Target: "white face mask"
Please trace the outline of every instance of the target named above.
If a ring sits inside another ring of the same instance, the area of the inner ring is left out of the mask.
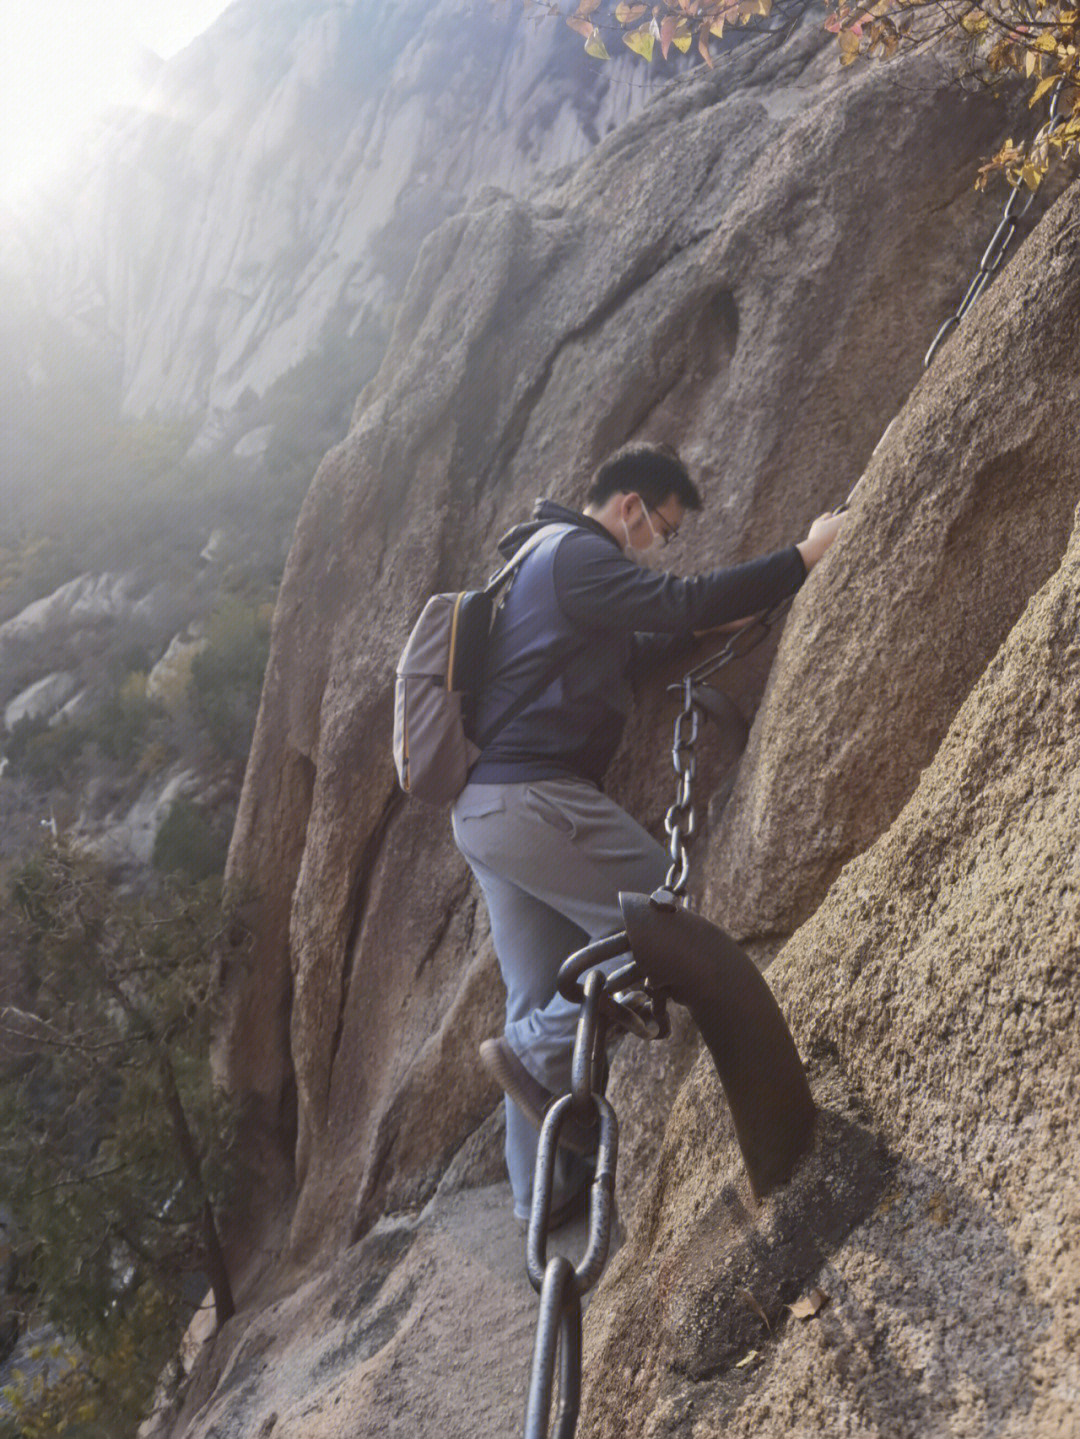
[[[660,537],[657,533],[649,517],[648,511],[643,505],[641,512],[650,531],[651,537],[650,545],[641,549],[636,548],[632,545],[627,522],[624,517],[621,521],[623,526],[626,543],[624,553],[636,563],[646,563],[644,556],[648,551],[660,547]]]

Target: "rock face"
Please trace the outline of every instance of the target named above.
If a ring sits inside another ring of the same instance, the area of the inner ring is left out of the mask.
[[[264,1313],[259,1324],[245,1331],[236,1325],[216,1348],[212,1366],[199,1374],[178,1424],[194,1439],[221,1439],[261,1434],[280,1439],[410,1439],[421,1434],[457,1439],[508,1434],[507,1415],[524,1409],[536,1303],[520,1260],[520,1237],[506,1203],[505,1185],[440,1196],[423,1215],[384,1219],[334,1264]],[[442,1383],[431,1383],[431,1354],[449,1359]]]
[[[784,637],[784,652],[721,829],[710,850],[708,907],[737,935],[787,934],[814,909],[841,866],[885,828],[908,798],[965,696],[1009,632],[1034,589],[1056,568],[1071,529],[1080,470],[1057,442],[1074,400],[1072,375],[1070,278],[1064,254],[1031,247],[993,306],[996,322],[965,325],[965,344],[950,343],[918,386],[868,468],[854,501],[853,522],[829,571],[811,581],[810,595],[827,586],[827,599],[798,607]],[[1031,306],[1034,295],[1062,309],[1062,323],[1033,335]]]
[[[846,869],[768,973],[809,1065],[822,1112],[816,1151],[787,1190],[758,1207],[748,1193],[713,1074],[700,1063],[678,1099],[659,1166],[631,1237],[590,1312],[589,1397],[583,1432],[591,1435],[928,1434],[1066,1434],[1078,1424],[1077,1242],[1080,1196],[1071,1156],[1080,1103],[1075,1019],[1080,988],[1080,894],[1075,839],[1080,810],[1076,773],[1080,672],[1080,529],[1074,528],[1048,580],[1024,606],[1018,580],[1001,602],[1024,610],[966,697],[894,825]],[[1078,367],[1063,356],[1080,307],[1080,265],[1070,238],[1080,212],[1075,185],[1018,258],[997,305],[978,314],[902,415],[899,445],[881,453],[851,526],[785,640],[740,786],[766,807],[792,735],[774,728],[774,710],[812,649],[802,622],[813,606],[824,623],[825,592],[852,593],[848,579],[874,574],[859,550],[895,509],[894,485],[911,470],[930,474],[942,429],[925,421],[968,377],[966,420],[979,428],[986,464],[1011,446],[1012,413],[992,372],[1008,376],[1018,311],[1038,282],[1041,312],[1063,348],[1027,346],[1026,378],[1034,394],[1054,375],[1047,425],[1080,390]],[[1073,456],[1051,465],[1035,447],[1012,450],[1018,481],[1046,515],[1067,512],[1080,495],[1080,471]],[[1011,498],[988,504],[964,529],[986,558],[1032,536],[1011,514]],[[867,715],[851,683],[833,690],[830,722],[840,751],[857,755]],[[843,667],[875,659],[881,618],[873,602],[835,643]],[[821,811],[807,789],[787,815],[791,849],[812,844]],[[830,1296],[819,1319],[798,1322],[785,1306],[813,1286]],[[909,703],[902,727],[880,716],[880,745],[917,727],[920,707]],[[941,599],[969,614],[977,637],[988,611],[966,600],[963,585]],[[912,554],[901,536],[889,564],[901,579]],[[794,872],[787,902],[805,902],[806,872]],[[862,1131],[861,1162],[848,1159],[853,1136]],[[933,625],[932,588],[922,602]],[[951,501],[940,483],[933,504]]]
[[[1076,407],[1077,193],[1069,190],[927,378],[918,380],[926,342],[960,296],[997,217],[971,189],[973,166],[1011,126],[1003,107],[949,86],[925,59],[843,74],[810,22],[669,88],[582,161],[527,197],[489,190],[429,233],[407,285],[381,369],[359,398],[350,434],[324,460],[299,520],[275,618],[271,657],[229,865],[247,900],[251,944],[225,967],[219,1072],[246,1104],[253,1193],[243,1308],[202,1362],[175,1434],[397,1432],[389,1374],[414,1351],[453,1271],[466,1315],[490,1281],[460,1265],[415,1218],[429,1244],[370,1290],[363,1264],[392,1212],[418,1213],[449,1170],[490,1176],[494,1096],[476,1070],[476,1043],[499,1027],[502,1000],[482,910],[440,816],[401,801],[388,756],[392,664],[426,595],[477,580],[490,569],[495,537],[542,491],[572,503],[602,455],[630,438],[676,441],[701,478],[709,503],[680,557],[687,572],[788,543],[866,472],[845,537],[796,602],[732,796],[701,859],[705,909],[768,955],[793,936],[769,973],[803,1050],[820,1110],[814,1151],[787,1187],[758,1205],[747,1189],[715,1077],[688,1037],[668,1053],[625,1050],[611,1087],[628,1122],[620,1196],[629,1238],[590,1308],[585,1433],[703,1439],[724,1433],[1057,1433],[1076,1420],[1075,1190],[1066,1146],[1076,1123],[1076,887],[1071,855],[1080,540],[1070,542],[1080,477],[1065,438]],[[670,789],[662,758],[671,716],[660,676],[610,777],[614,795],[655,825]],[[321,1418],[302,1412],[313,1350],[290,1350],[288,1331],[309,1301],[356,1359],[327,1361]],[[510,1434],[520,1418],[513,1381],[497,1379],[503,1399],[474,1424],[417,1396],[411,1433]],[[748,717],[761,698],[770,652],[726,672]],[[461,1359],[453,1346],[427,1356],[434,1386],[452,1383]],[[803,1323],[786,1308],[815,1286],[830,1303]],[[328,1297],[351,1274],[359,1290],[350,1315]],[[656,1099],[679,1090],[661,1147]],[[703,757],[702,796],[720,789],[719,765]],[[280,1260],[255,1259],[276,1233]],[[1038,294],[1038,340],[1025,322]]]
[[[91,683],[96,678],[95,669],[107,648],[123,643],[154,644],[180,604],[164,585],[150,589],[138,585],[133,575],[87,574],[64,584],[48,595],[28,605],[0,626],[0,702],[4,702],[7,728],[34,714],[54,713],[72,693],[78,682]]]
[[[9,732],[22,722],[56,714],[69,699],[78,685],[74,675],[61,671],[46,676],[29,687],[6,705],[4,711],[4,725]]]
[[[232,1084],[249,1098],[267,1144],[291,1160],[296,1112],[297,1247],[361,1232],[385,1208],[416,1202],[432,1189],[440,1168],[492,1101],[474,1063],[476,1040],[495,1025],[500,1002],[482,917],[442,822],[397,800],[388,756],[390,673],[411,619],[428,593],[485,573],[494,539],[540,489],[571,501],[602,454],[634,436],[680,441],[712,500],[685,557],[688,570],[787,543],[861,471],[982,241],[987,215],[969,188],[970,165],[998,132],[1000,110],[947,89],[912,87],[917,99],[884,121],[876,72],[846,83],[811,25],[784,43],[738,52],[725,72],[677,85],[533,205],[490,195],[436,232],[422,249],[381,373],[364,394],[350,437],[326,459],[300,518],[276,616],[272,657],[232,853],[232,872],[262,898],[253,909],[254,957],[235,973],[222,1061]],[[614,784],[637,812],[656,818],[666,786],[650,736],[642,734]],[[936,261],[916,295],[881,283],[937,255],[946,236],[952,248],[951,275]],[[862,165],[867,143],[895,156],[912,149],[902,195],[890,171]],[[882,374],[881,389],[850,405],[851,374]],[[433,1093],[440,1094],[440,1125],[429,1124]],[[854,236],[873,267],[853,263]]]

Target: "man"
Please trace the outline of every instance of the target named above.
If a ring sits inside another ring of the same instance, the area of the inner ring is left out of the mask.
[[[517,1219],[528,1222],[539,1124],[553,1096],[567,1091],[578,1008],[556,993],[556,975],[565,958],[588,942],[622,928],[618,891],[650,892],[662,884],[669,864],[666,850],[601,790],[602,778],[622,734],[635,670],[692,643],[694,634],[752,616],[794,593],[837,534],[840,516],[821,516],[801,543],[755,561],[686,579],[638,567],[643,552],[674,540],[686,511],[701,509],[700,495],[674,450],[635,444],[613,454],[594,475],[582,514],[548,500],[538,502],[533,520],[512,530],[499,545],[507,559],[540,528],[552,529],[521,562],[493,626],[473,734],[494,730],[453,809],[454,838],[481,886],[490,915],[493,940],[508,993],[505,1034],[481,1045],[481,1061],[507,1094],[506,1154]],[[551,1222],[570,1216],[586,1187],[592,1135],[567,1124],[559,1151]],[[500,728],[500,718],[550,674],[548,686]]]

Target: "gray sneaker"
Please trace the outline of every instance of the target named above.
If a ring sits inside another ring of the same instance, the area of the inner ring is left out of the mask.
[[[537,1129],[541,1127],[547,1110],[556,1097],[528,1071],[503,1036],[483,1041],[478,1049],[482,1066]],[[591,1123],[583,1123],[571,1115],[563,1123],[560,1133],[560,1146],[587,1158],[595,1153],[598,1141],[598,1127],[594,1118]]]

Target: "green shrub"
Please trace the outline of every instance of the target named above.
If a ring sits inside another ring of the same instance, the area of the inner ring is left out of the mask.
[[[90,736],[109,759],[117,761],[134,761],[147,737],[149,728],[156,709],[146,695],[146,678],[144,674],[133,672],[127,676],[120,688],[107,699],[89,723]]]
[[[82,723],[63,719],[51,727],[45,716],[21,721],[11,733],[6,748],[6,753],[14,768],[33,783],[44,788],[69,784],[73,778],[76,764],[90,737],[88,727]]]
[[[179,799],[172,805],[156,836],[152,856],[153,867],[163,874],[177,874],[195,884],[222,875],[227,852],[227,842],[209,820],[204,810],[189,800]]]
[[[127,1304],[125,1315],[100,1349],[86,1354],[60,1342],[50,1343],[42,1354],[31,1356],[44,1367],[33,1379],[21,1374],[1,1391],[11,1408],[13,1418],[0,1427],[0,1439],[105,1439],[133,1439],[153,1397],[159,1375],[176,1348],[186,1320],[186,1307],[153,1284],[144,1283]]]
[[[66,1338],[49,1359],[55,1384],[16,1374],[4,1391],[23,1439],[65,1434],[83,1439],[131,1439],[163,1362],[171,1352],[208,1278],[222,1322],[235,1310],[216,1218],[234,1188],[235,1114],[213,1082],[208,1060],[215,992],[215,958],[227,920],[215,885],[181,886],[162,881],[143,893],[118,892],[103,869],[59,843],[16,869],[1,901],[35,981],[21,1007],[7,1014],[29,1052],[29,1062],[0,1076],[0,1188],[26,1246],[20,1260],[20,1285],[35,1307],[34,1323],[49,1319]],[[60,1349],[75,1357],[72,1369]]]
[[[212,617],[207,627],[207,648],[195,658],[192,667],[195,712],[216,747],[225,758],[244,762],[250,748],[269,651],[269,616],[265,607],[239,596],[231,596],[224,601]]]

